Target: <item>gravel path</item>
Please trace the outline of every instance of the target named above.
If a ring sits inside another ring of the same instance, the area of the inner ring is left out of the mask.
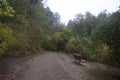
[[[36,57],[31,61],[30,61],[28,65],[30,65],[28,70],[25,71],[23,75],[26,75],[22,77],[21,80],[72,80],[72,79],[67,72],[65,72],[63,68],[59,62],[58,55],[50,53],[45,53],[45,55],[41,55]]]
[[[43,52],[43,54],[38,54],[32,57],[27,57],[20,59],[17,58],[17,60],[15,59],[9,62],[12,62],[7,65],[12,67],[11,68],[11,69],[7,75],[2,78],[0,78],[0,80],[120,80],[120,75],[117,75],[116,77],[115,71],[111,73],[110,74],[110,70],[107,70],[105,65],[96,63],[89,62],[85,63],[83,63],[80,65],[74,63],[74,59],[70,56],[63,54],[64,53],[49,52],[45,51],[47,52]],[[112,75],[114,76],[111,76]]]

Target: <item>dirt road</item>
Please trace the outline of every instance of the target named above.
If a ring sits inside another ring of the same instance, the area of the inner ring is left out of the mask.
[[[114,71],[111,69],[105,69],[107,68],[106,66],[102,64],[89,62],[83,63],[81,63],[81,65],[74,63],[74,59],[71,57],[62,53],[50,52],[49,52],[46,51],[41,54],[33,55],[35,56],[30,56],[22,58],[12,59],[8,61],[4,61],[4,64],[6,64],[5,71],[2,69],[1,68],[0,75],[0,80],[120,80],[120,75],[116,72],[118,72],[118,69],[114,69]]]

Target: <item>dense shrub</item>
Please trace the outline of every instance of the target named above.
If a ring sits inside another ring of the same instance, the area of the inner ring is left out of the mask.
[[[26,35],[22,33],[18,35],[17,33],[15,36],[15,32],[10,28],[9,27],[2,24],[0,26],[0,53],[1,57],[3,55],[12,55],[18,53],[16,54],[20,54],[20,52],[25,51],[29,46],[29,40]]]
[[[66,45],[66,51],[70,53],[77,53],[81,52],[81,50],[82,48],[80,39],[77,37],[71,36],[73,37],[69,37],[71,38],[69,39],[67,44]]]
[[[11,47],[16,44],[14,44],[15,40],[15,37],[13,33],[13,30],[9,28],[9,27],[2,24],[0,24],[0,55],[6,55],[4,53]]]
[[[53,35],[47,37],[46,41],[42,42],[44,43],[43,46],[45,49],[57,51],[64,51],[66,47],[66,43],[67,44],[69,39],[72,34],[71,30],[68,29],[64,27],[61,27],[59,31],[54,33]]]

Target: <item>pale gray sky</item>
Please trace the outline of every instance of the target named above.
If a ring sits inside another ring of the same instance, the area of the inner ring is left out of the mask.
[[[108,12],[113,12],[117,10],[118,10],[118,8],[120,5],[120,0],[47,0],[47,4],[53,12],[58,12],[61,16],[61,21],[67,23],[69,20],[74,18],[76,14],[80,13],[85,14],[86,11],[88,11],[95,15],[96,15],[102,11],[106,9]]]

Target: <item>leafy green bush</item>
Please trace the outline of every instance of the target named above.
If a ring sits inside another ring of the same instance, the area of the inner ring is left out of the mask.
[[[15,32],[9,27],[5,25],[1,24],[0,25],[0,56],[12,55],[18,53],[16,54],[20,54],[20,52],[25,51],[29,46],[29,42],[30,42],[27,36],[28,35],[23,34],[25,33],[18,34],[20,35],[16,34],[15,36]]]
[[[66,51],[70,53],[74,52],[77,53],[81,52],[81,42],[79,38],[77,37],[71,36],[73,37],[69,37],[71,38],[69,39],[67,44],[66,47]]]
[[[110,55],[112,51],[110,48],[110,46],[106,45],[108,44],[103,43],[99,45],[98,50],[100,54],[99,55],[98,61],[101,62],[106,63],[107,61],[107,64],[109,60],[110,62],[109,58],[110,60]]]
[[[95,61],[98,57],[97,52],[96,54],[96,50],[97,46],[93,45],[92,40],[91,42],[91,37],[83,37],[81,40],[83,53],[86,55],[87,59]]]
[[[44,43],[43,46],[46,50],[47,49],[55,51],[64,51],[66,47],[66,45],[69,39],[72,34],[71,30],[68,29],[64,27],[61,27],[60,31],[56,32],[51,36],[48,36],[46,41],[42,42]],[[45,45],[44,46],[44,44],[45,44]]]
[[[11,7],[13,6],[10,6],[9,2],[7,0],[3,0],[1,1],[0,2],[0,16],[3,16],[14,17],[15,10]]]
[[[13,46],[15,41],[15,37],[13,33],[13,30],[8,27],[1,27],[1,26],[5,26],[1,24],[0,26],[0,55],[5,55],[4,52],[5,54],[5,50],[6,52],[8,48],[9,50],[9,47]]]

